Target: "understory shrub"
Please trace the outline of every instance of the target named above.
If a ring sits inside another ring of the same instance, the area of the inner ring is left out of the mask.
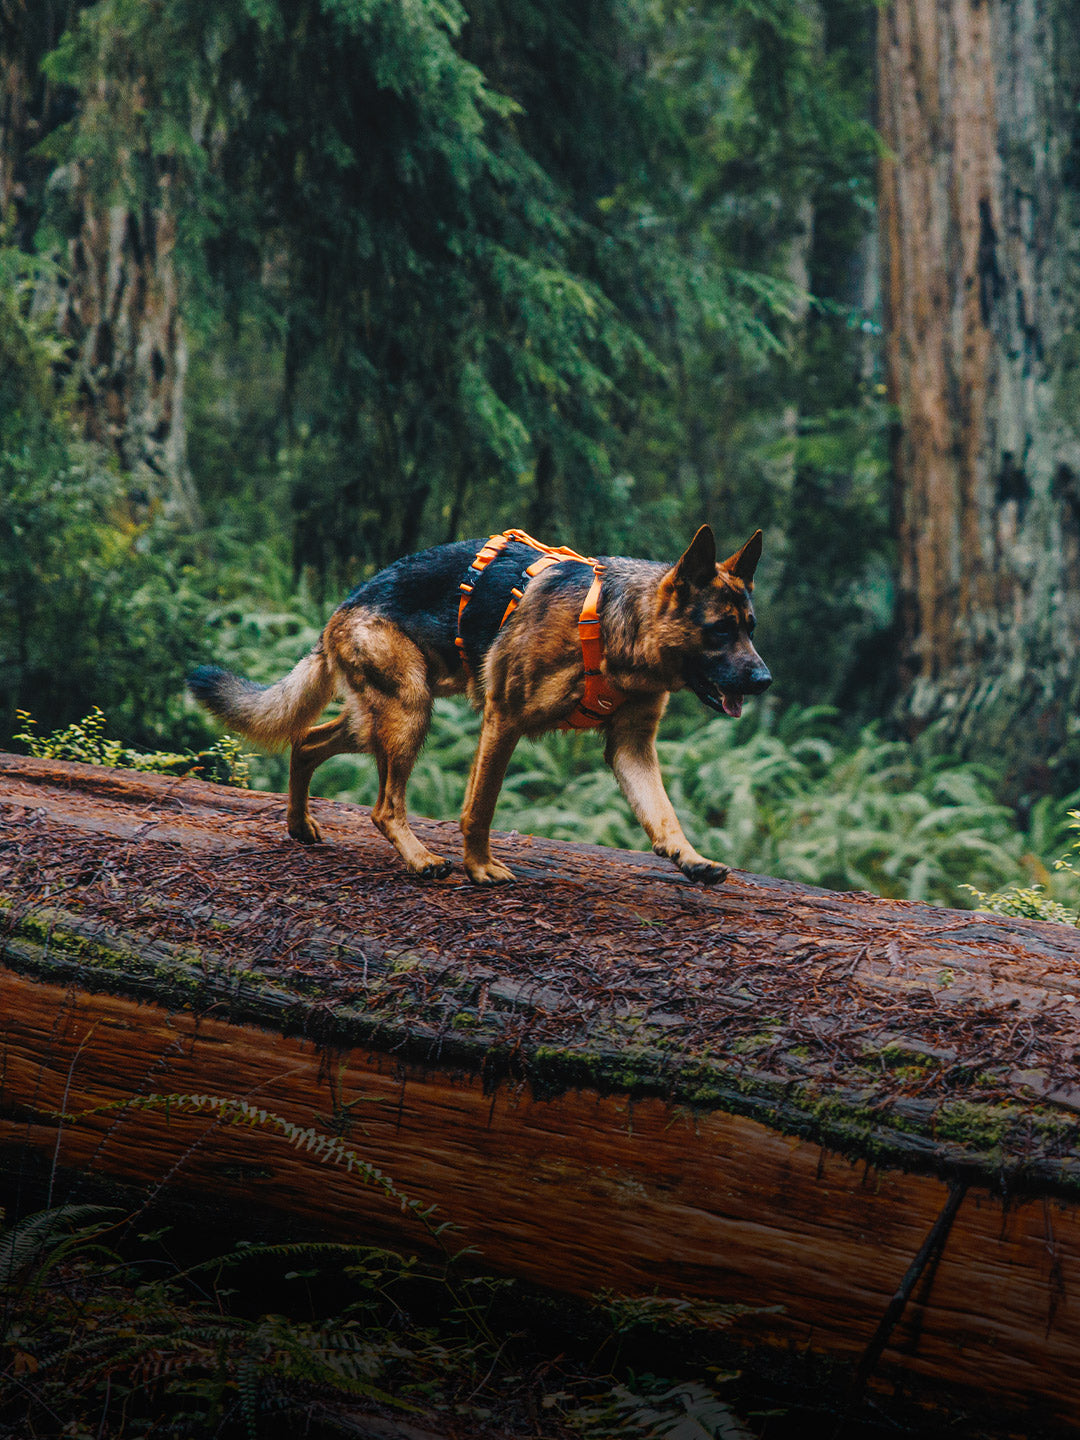
[[[23,729],[12,738],[25,746],[30,754],[38,758],[70,761],[181,776],[193,776],[243,788],[249,785],[249,763],[239,740],[230,734],[222,735],[214,744],[199,752],[142,751],[105,736],[107,718],[97,705],[88,715],[48,734],[41,734],[33,717],[23,710],[15,714]]]

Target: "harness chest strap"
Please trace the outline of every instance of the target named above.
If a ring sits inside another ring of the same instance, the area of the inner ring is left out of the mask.
[[[571,715],[559,725],[559,729],[587,729],[604,723],[626,698],[626,693],[612,684],[603,673],[603,651],[598,607],[604,567],[594,563],[594,576],[580,615],[578,629],[584,665],[585,686],[584,695]]]
[[[512,539],[540,552],[540,557],[524,570],[525,582],[553,566],[567,560],[591,565],[594,571],[593,580],[580,613],[578,628],[583,660],[585,683],[584,693],[575,710],[556,727],[563,730],[593,728],[604,723],[626,698],[626,694],[611,683],[603,673],[603,648],[600,630],[599,603],[604,567],[590,557],[581,556],[567,547],[550,547],[539,543],[523,531],[514,529],[491,537],[469,566],[477,579]],[[456,643],[466,674],[471,672],[460,630],[461,621],[476,582],[468,573],[460,588]],[[500,623],[500,629],[512,615],[524,594],[524,588],[514,587]]]

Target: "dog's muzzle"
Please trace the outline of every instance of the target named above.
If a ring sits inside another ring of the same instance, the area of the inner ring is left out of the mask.
[[[733,718],[741,717],[745,696],[762,694],[772,682],[771,674],[762,661],[749,670],[729,680],[726,676],[721,679],[694,677],[688,680],[689,687],[708,708]]]

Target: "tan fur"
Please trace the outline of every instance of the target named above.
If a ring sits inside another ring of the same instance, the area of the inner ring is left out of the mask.
[[[575,709],[585,685],[578,626],[581,598],[551,582],[550,570],[527,586],[523,600],[491,644],[480,675],[469,679],[420,647],[396,621],[353,602],[334,613],[317,648],[280,682],[264,691],[214,668],[212,694],[200,697],[231,726],[266,746],[292,742],[288,812],[288,834],[310,844],[322,839],[308,801],[311,777],[324,760],[348,751],[374,754],[380,789],[371,818],[415,874],[443,876],[451,867],[420,842],[407,823],[406,784],[427,732],[435,695],[468,692],[484,716],[461,815],[465,870],[477,883],[496,884],[514,879],[511,872],[491,855],[490,832],[499,791],[518,739],[551,729]],[[711,884],[724,878],[728,867],[701,856],[688,842],[664,788],[654,739],[670,691],[682,688],[685,660],[702,647],[703,624],[747,616],[754,564],[760,551],[760,534],[722,565],[716,565],[711,533],[704,526],[679,562],[669,570],[643,562],[612,562],[609,599],[603,613],[604,670],[628,698],[606,723],[605,758],[656,852],[669,858],[691,877]],[[335,693],[344,700],[339,718],[309,728]],[[730,653],[759,661],[744,623]]]
[[[237,677],[231,677],[215,711],[228,725],[267,749],[275,750],[302,738],[333,697],[334,685],[332,670],[320,646],[305,657],[281,680],[266,689],[253,686]]]

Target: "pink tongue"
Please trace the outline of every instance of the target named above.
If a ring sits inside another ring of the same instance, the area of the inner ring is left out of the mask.
[[[730,695],[723,693],[721,698],[724,711],[730,716],[734,718],[741,717],[743,706],[741,697],[737,695]]]

